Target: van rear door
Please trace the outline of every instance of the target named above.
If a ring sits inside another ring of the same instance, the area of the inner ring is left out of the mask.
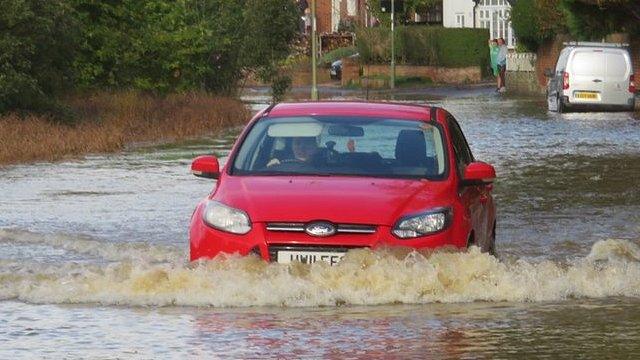
[[[628,102],[629,94],[628,90],[629,84],[629,80],[631,73],[630,59],[627,52],[623,50],[615,50],[605,50],[606,60],[606,66],[604,87],[604,91],[602,95],[602,101],[606,104],[619,104],[626,105]]]
[[[570,94],[564,94],[569,96],[571,102],[576,103],[600,103],[606,76],[606,64],[605,49],[600,49],[579,48],[574,51],[573,56],[570,61],[569,80],[570,87],[569,88]]]

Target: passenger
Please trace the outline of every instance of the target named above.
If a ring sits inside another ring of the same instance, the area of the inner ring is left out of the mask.
[[[292,141],[292,146],[293,158],[285,159],[279,159],[275,158],[270,160],[267,164],[268,167],[279,164],[289,162],[305,162],[310,161],[313,156],[318,152],[318,146],[315,137],[295,137]]]
[[[505,92],[506,90],[505,77],[507,57],[508,50],[503,38],[498,38],[498,44],[499,50],[497,60],[498,69],[499,77],[499,92]]]
[[[491,67],[493,75],[496,77],[497,84],[496,91],[499,91],[501,83],[498,70],[498,65],[497,60],[500,49],[498,45],[497,39],[493,39],[489,41],[490,55]]]

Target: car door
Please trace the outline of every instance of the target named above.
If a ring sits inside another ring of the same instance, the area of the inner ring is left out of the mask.
[[[606,65],[605,74],[605,79],[603,83],[604,90],[603,88],[602,100],[603,104],[621,104],[623,105],[628,103],[629,95],[628,89],[629,85],[629,79],[632,71],[631,69],[629,56],[626,50],[614,49],[606,49],[605,52]]]
[[[573,103],[601,103],[603,94],[605,77],[606,61],[605,53],[603,49],[589,48],[578,48],[574,53],[570,60],[569,73],[570,94],[567,94]]]
[[[475,245],[486,244],[487,222],[488,222],[486,205],[489,194],[486,186],[459,186],[458,191],[461,201],[467,210],[471,221],[474,234]],[[459,179],[462,180],[465,169],[474,159],[467,142],[458,123],[452,115],[447,114],[447,121],[455,155],[456,169]]]

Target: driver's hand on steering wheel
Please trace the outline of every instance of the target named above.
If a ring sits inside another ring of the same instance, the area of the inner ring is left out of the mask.
[[[268,162],[266,166],[269,167],[280,164],[282,162],[279,159],[275,158],[272,159]]]

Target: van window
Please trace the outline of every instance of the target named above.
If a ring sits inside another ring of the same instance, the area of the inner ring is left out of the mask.
[[[622,53],[606,53],[606,72],[607,78],[614,80],[626,80],[628,71],[628,67],[626,59]]]
[[[571,61],[571,73],[580,76],[605,76],[605,53],[601,50],[597,51],[591,50],[586,51],[576,51],[572,60]]]

